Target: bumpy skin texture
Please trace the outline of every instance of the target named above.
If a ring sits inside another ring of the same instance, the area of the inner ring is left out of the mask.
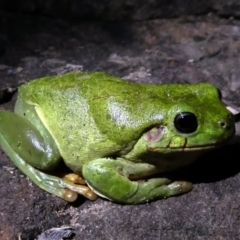
[[[201,153],[230,138],[235,132],[233,117],[221,102],[218,91],[214,86],[206,83],[191,85],[172,84],[168,85],[157,85],[137,84],[125,81],[105,73],[81,73],[73,72],[61,76],[49,77],[33,81],[20,87],[18,100],[15,109],[15,113],[0,112],[0,142],[6,152],[16,165],[37,184],[44,189],[65,199],[71,201],[76,198],[68,199],[63,189],[67,188],[78,193],[76,180],[72,189],[68,181],[60,179],[42,173],[36,168],[44,170],[52,169],[57,166],[62,157],[67,166],[76,173],[82,174],[91,189],[99,195],[118,202],[129,203],[138,203],[182,193],[191,190],[192,184],[184,182],[172,182],[168,179],[162,178],[150,179],[146,181],[136,181],[156,173],[169,171],[190,163]],[[193,132],[182,132],[177,129],[174,120],[177,115],[184,112],[191,113],[196,117],[197,125]],[[9,124],[14,121],[11,119],[15,117],[19,139],[14,141],[15,132],[11,131]]]

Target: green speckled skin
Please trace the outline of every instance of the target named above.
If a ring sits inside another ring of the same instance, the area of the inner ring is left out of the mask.
[[[169,196],[189,191],[191,187],[191,183],[177,182],[171,183],[169,179],[159,178],[140,183],[133,180],[143,178],[154,173],[170,171],[192,161],[205,150],[212,148],[234,135],[235,129],[233,118],[231,114],[220,101],[218,91],[214,86],[204,83],[192,85],[181,84],[155,85],[139,84],[128,82],[102,72],[88,73],[72,72],[61,76],[47,77],[33,81],[20,87],[18,100],[16,104],[15,111],[19,116],[33,125],[29,131],[34,133],[38,137],[31,138],[35,149],[40,149],[39,144],[43,144],[46,149],[36,152],[33,158],[21,157],[25,161],[37,168],[46,170],[58,166],[61,156],[69,168],[78,173],[82,174],[91,188],[99,195],[118,202],[129,203],[138,203]],[[189,133],[182,133],[177,130],[174,124],[174,118],[180,112],[192,112],[197,118],[198,126],[195,132]],[[1,145],[6,145],[5,141],[7,133],[2,133]],[[6,122],[0,114],[0,131]],[[13,149],[20,156],[26,155],[23,149],[19,150]],[[10,150],[3,147],[10,157],[14,158],[9,152]],[[42,160],[38,161],[40,151]]]

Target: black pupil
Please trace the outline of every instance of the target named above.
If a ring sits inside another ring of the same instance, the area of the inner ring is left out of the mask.
[[[198,127],[198,123],[197,118],[193,113],[189,112],[182,112],[177,115],[174,120],[174,124],[177,130],[182,133],[192,133],[196,131]]]

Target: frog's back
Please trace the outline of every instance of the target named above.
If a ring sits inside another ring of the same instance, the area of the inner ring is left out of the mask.
[[[208,89],[214,88],[212,85],[204,83],[196,84],[159,84],[155,85],[145,84],[138,84],[121,79],[103,72],[95,72],[91,73],[85,72],[71,72],[63,75],[51,76],[42,78],[35,80],[23,85],[19,88],[19,95],[30,104],[37,105],[44,105],[50,101],[54,101],[59,98],[67,100],[73,100],[73,96],[77,97],[78,96],[88,99],[88,102],[96,100],[98,101],[107,101],[106,98],[113,98],[117,101],[123,101],[130,105],[134,104],[139,105],[140,100],[143,105],[146,103],[149,109],[149,101],[154,102],[154,107],[157,107],[156,102],[164,107],[168,104],[171,105],[180,99],[184,102],[184,97],[187,101],[188,99],[199,95],[199,89],[206,90],[206,94],[201,94],[201,98],[208,94]],[[74,95],[75,92],[78,95]]]
[[[96,81],[109,79],[110,77],[109,75],[101,72],[95,73],[90,74],[85,72],[72,72],[62,75],[50,76],[34,80],[26,84],[22,85],[19,89],[19,95],[24,99],[30,103],[35,104],[40,104],[43,100],[45,101],[48,96],[51,97],[56,96],[60,93],[68,92],[68,90],[85,88],[87,81],[88,86],[92,83],[96,83]]]
[[[121,150],[122,145],[116,143],[115,139],[113,140],[107,136],[97,122],[98,120],[106,125],[104,118],[107,116],[106,111],[100,111],[105,108],[106,98],[116,84],[125,84],[125,81],[102,72],[91,73],[77,72],[72,72],[61,76],[47,77],[30,82],[20,87],[19,92],[19,97],[29,104],[34,106],[39,117],[53,137],[57,144],[60,152],[62,156],[65,160],[68,166],[75,170],[87,161],[107,155]]]

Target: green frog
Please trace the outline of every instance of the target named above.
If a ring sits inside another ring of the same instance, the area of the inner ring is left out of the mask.
[[[184,181],[176,181],[160,176],[193,162],[199,155],[224,143],[235,134],[235,125],[232,113],[228,111],[221,101],[221,97],[218,89],[209,83],[189,84],[139,84],[121,79],[103,72],[71,72],[63,75],[46,77],[32,81],[23,85],[19,89],[18,98],[13,112],[4,111],[0,112],[0,143],[3,149],[16,166],[36,184],[41,188],[53,194],[70,202],[75,201],[79,194],[93,200],[100,196],[116,202],[131,204],[141,203],[185,193],[192,189],[192,183]],[[53,170],[59,165],[63,161],[72,172],[61,177],[52,174]]]

